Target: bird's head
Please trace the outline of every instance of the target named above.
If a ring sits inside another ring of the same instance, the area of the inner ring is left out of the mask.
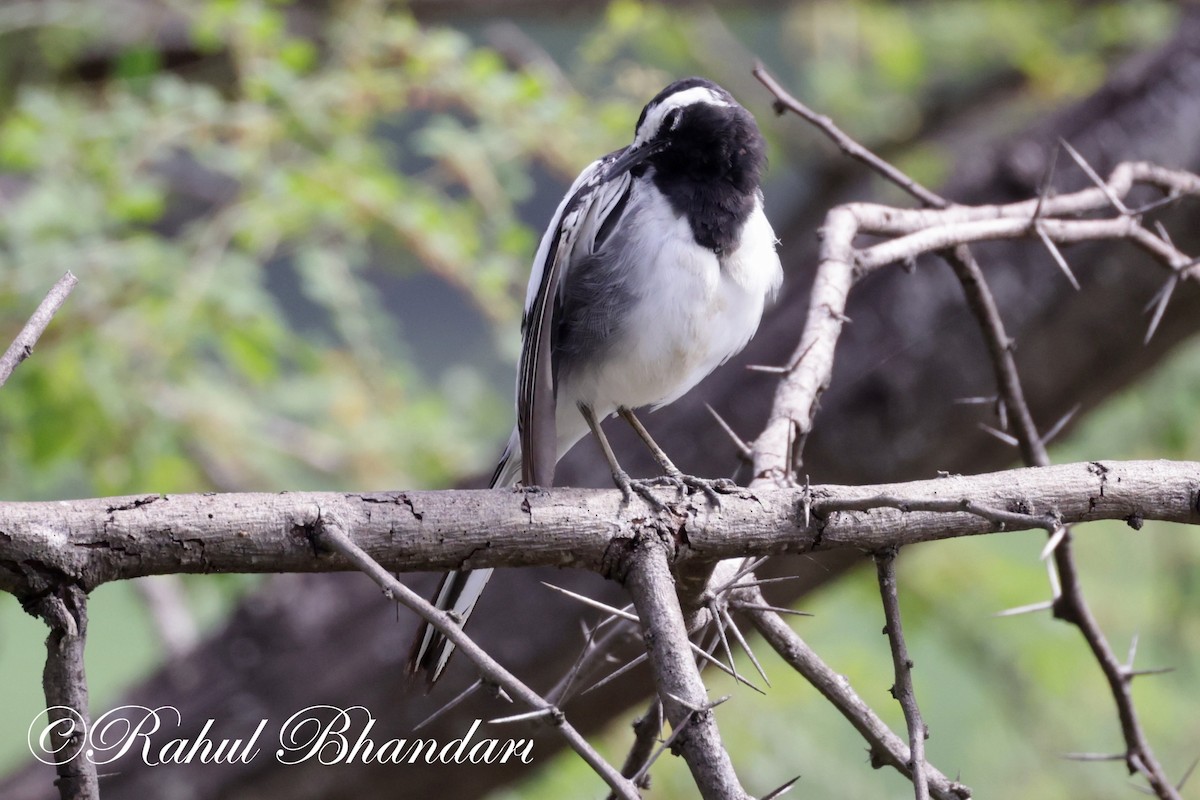
[[[728,180],[747,192],[756,188],[765,162],[765,144],[752,115],[725,90],[711,81],[694,77],[677,81],[666,87],[645,106],[637,122],[633,144],[609,167],[609,176],[615,176],[626,170],[639,174],[649,165],[661,176],[677,176],[697,180]]]

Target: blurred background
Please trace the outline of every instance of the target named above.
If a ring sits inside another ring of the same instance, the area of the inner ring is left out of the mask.
[[[81,282],[36,349],[0,393],[0,490],[7,501],[161,492],[400,489],[465,485],[490,470],[509,429],[521,299],[538,236],[570,180],[592,158],[628,143],[641,105],[672,79],[698,73],[720,82],[757,116],[771,145],[766,200],[788,267],[788,292],[746,359],[778,364],[798,336],[817,225],[828,206],[853,198],[908,202],[844,159],[795,119],[777,118],[750,69],[758,58],[796,95],[921,180],[961,199],[1029,196],[1043,172],[1049,137],[1076,132],[1101,171],[1128,156],[1200,170],[1200,39],[1194,6],[1165,2],[646,2],[217,0],[11,0],[0,5],[0,336],[9,342],[55,279],[70,269]],[[1121,750],[1114,708],[1077,632],[1042,615],[995,619],[994,612],[1047,598],[1038,533],[914,547],[901,561],[901,590],[933,764],[988,797],[1123,797],[1130,793],[1121,765],[1067,762],[1063,752]],[[1068,251],[1085,291],[1032,290],[1024,269],[1063,282],[1045,252],[997,249],[990,262],[1043,429],[1081,406],[1052,452],[1055,460],[1200,457],[1200,297],[1183,287],[1148,347],[1142,310],[1166,276],[1122,247]],[[952,400],[990,392],[988,369],[946,270],[924,261],[896,294],[873,284],[875,302],[857,313],[808,460],[813,482],[917,477],[1014,465],[1018,457],[978,429],[990,411]],[[1169,773],[1180,776],[1200,753],[1200,536],[1182,527],[1151,523],[1135,534],[1122,524],[1082,529],[1078,553],[1094,610],[1120,653],[1138,636],[1138,665],[1176,669],[1134,687],[1148,733]],[[93,595],[87,657],[94,709],[102,710],[190,662],[203,682],[217,678],[205,656],[249,602],[268,620],[289,578],[175,576],[101,587]],[[773,686],[763,698],[713,678],[712,695],[735,694],[718,719],[748,788],[762,793],[800,773],[799,796],[904,797],[907,785],[894,773],[871,770],[862,741],[817,695],[763,652]],[[900,731],[874,575],[839,567],[816,577],[796,629]],[[0,775],[0,796],[54,796],[49,777],[27,765],[26,727],[40,709],[44,627],[0,596]],[[737,458],[699,404],[709,400],[752,438],[772,384],[731,364],[688,401],[652,417],[682,467],[727,475]],[[540,769],[476,779],[447,796],[599,797],[601,783],[572,754],[537,758]],[[211,766],[158,797],[386,796],[372,775],[298,787],[273,775],[215,777]],[[260,653],[241,668],[260,671],[265,660],[337,659],[345,684],[384,681],[404,655],[396,625],[369,671],[341,649]],[[621,761],[638,695],[589,723],[610,758]],[[693,797],[687,768],[668,757],[655,769],[653,797]],[[583,444],[564,467],[564,481],[605,486],[598,456]],[[1163,212],[1181,247],[1200,237],[1196,203]],[[300,691],[268,712],[280,718],[327,695]],[[334,576],[332,594],[363,590],[361,576]],[[106,796],[140,796],[117,777],[104,781]],[[369,587],[370,607],[385,622],[397,616]],[[1066,189],[1082,185],[1059,160]]]

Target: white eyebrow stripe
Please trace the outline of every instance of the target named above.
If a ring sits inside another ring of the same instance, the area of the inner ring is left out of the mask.
[[[663,119],[668,112],[674,109],[701,103],[722,107],[728,107],[732,104],[708,86],[695,86],[670,95],[648,113],[642,125],[636,133],[633,145],[635,147],[643,145],[659,132]]]

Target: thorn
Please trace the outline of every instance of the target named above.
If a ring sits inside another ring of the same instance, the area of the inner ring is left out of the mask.
[[[1125,670],[1126,677],[1131,679],[1135,677],[1159,675],[1172,673],[1177,669],[1174,667],[1163,667],[1159,668],[1149,668],[1133,670]]]
[[[712,621],[727,660],[730,672],[733,673],[736,669],[731,649],[725,634],[725,627],[724,620],[718,608],[715,599],[708,604],[712,617]]]
[[[669,692],[664,692],[666,696],[688,709],[693,713],[700,713],[710,711],[729,700],[732,695],[725,695],[713,701],[707,702],[704,706],[698,707],[687,701]]]
[[[1059,141],[1061,145],[1090,179],[1105,195],[1114,208],[1123,216],[1131,216],[1131,212],[1087,162],[1065,139],[1060,138]]]
[[[641,622],[637,615],[627,611],[613,607],[601,602],[543,581],[541,584],[548,588],[563,594],[584,604],[604,611],[614,616],[634,622]]]
[[[745,652],[768,687],[771,685],[769,679],[760,663],[749,646],[746,640],[730,614],[727,610],[723,610],[723,616],[727,625],[743,650]]]
[[[670,734],[652,754],[630,780],[635,785],[639,785],[648,770],[666,750],[670,748],[676,739],[688,726],[695,712],[689,711],[677,727],[676,725]]]
[[[760,693],[766,695],[763,691],[739,674],[736,670],[725,666],[720,660],[716,658],[708,651],[689,641],[692,651],[706,661],[732,677],[737,681]]]
[[[818,340],[814,339],[784,367],[764,365],[747,365],[746,369],[753,371],[764,372],[774,374],[786,374],[795,370],[813,348]],[[842,316],[843,321],[848,322],[850,318]]]
[[[663,692],[670,699],[681,705],[689,710],[691,714],[699,713],[705,709],[698,707],[691,703],[669,692]]]
[[[968,397],[958,398],[953,401],[953,403],[967,405],[976,405],[991,404],[997,401],[997,396],[977,396],[975,397]]]
[[[584,635],[584,645],[570,668],[566,674],[546,697],[548,701],[557,704],[565,704],[572,696],[571,692],[589,655],[596,646],[595,639],[596,635],[605,624],[617,618],[612,616],[607,616],[599,623],[590,627],[581,621]]]
[[[1016,447],[1020,444],[1016,437],[980,422],[976,425],[985,432],[990,434],[1001,441],[1011,446]]]
[[[488,720],[488,724],[504,724],[524,721],[546,716],[553,718],[561,715],[562,712],[554,706],[549,706],[520,714],[497,718]]]
[[[1051,153],[1050,160],[1043,176],[1042,185],[1039,191],[1037,203],[1032,218],[1035,222],[1040,219],[1044,202],[1050,192],[1052,181],[1054,175],[1061,146],[1056,146]]]
[[[809,617],[815,616],[814,614],[784,607],[779,607],[771,605],[742,603],[734,604],[734,608],[740,609],[766,611],[781,614]]]
[[[580,693],[582,695],[587,694],[601,687],[614,680],[621,675],[639,665],[648,659],[648,653],[642,653],[631,661],[616,670],[600,680]]]
[[[1155,220],[1154,224],[1156,232],[1163,241],[1174,249],[1175,246],[1168,232],[1160,220]]]
[[[1054,529],[1049,539],[1043,548],[1040,555],[1040,559],[1044,561],[1050,557],[1061,543],[1065,537],[1068,529],[1065,525],[1058,524]]]
[[[804,486],[802,496],[802,501],[804,516],[804,527],[808,529],[811,525],[812,501],[810,478],[809,474],[806,473]]]
[[[1177,202],[1183,195],[1172,190],[1163,197],[1132,210],[1133,216],[1141,216]]]
[[[1080,409],[1082,404],[1077,404],[1055,423],[1048,432],[1041,437],[1041,441],[1043,445],[1049,444],[1063,429]]]
[[[1048,580],[1050,584],[1052,592],[1052,597],[1055,601],[1062,596],[1062,591],[1060,582],[1057,571],[1057,566],[1053,560],[1046,560],[1042,563],[1046,564],[1048,575]]]
[[[1124,667],[1126,671],[1132,670],[1133,664],[1135,659],[1139,638],[1139,633],[1133,633],[1130,644],[1127,657],[1127,661]]]
[[[797,782],[800,779],[801,775],[797,775],[797,776],[768,793],[762,797],[762,800],[775,800],[789,791]]]
[[[747,559],[735,575],[713,592],[716,595],[724,594],[737,585],[741,578],[751,573],[768,560],[769,557],[763,556],[761,557]]]
[[[1035,603],[1004,610],[993,614],[994,617],[1008,617],[1043,611],[1052,609],[1053,601],[1043,601]]]
[[[1127,755],[1123,753],[1117,753],[1109,754],[1080,752],[1082,753],[1066,753],[1061,755],[1062,759],[1086,762],[1115,761],[1124,761]]]
[[[482,685],[483,681],[480,678],[448,702],[440,707],[413,728],[414,732],[419,730],[459,704]]]
[[[795,436],[797,428],[797,423],[793,420],[788,426],[787,435],[785,445],[786,458],[784,480],[785,485],[791,486],[794,482],[793,469],[793,457],[795,445]]]
[[[1041,225],[1035,224],[1034,228],[1041,241],[1050,253],[1061,270],[1064,274],[1074,290],[1079,291],[1081,287],[1070,266],[1055,243],[1046,233]]]
[[[798,575],[787,575],[783,576],[764,578],[757,578],[747,581],[741,581],[737,583],[737,588],[759,586],[776,583],[801,579],[806,576]]]
[[[1200,763],[1200,754],[1196,758],[1184,773],[1176,787],[1177,791],[1182,791],[1187,782]]]
[[[749,445],[736,434],[732,428],[711,405],[706,402],[705,407],[714,418],[728,436],[735,444],[738,449],[740,456],[744,459],[749,459],[752,454],[752,450]]]
[[[1144,344],[1148,344],[1156,331],[1172,295],[1181,273],[1173,272],[1171,276],[1151,301],[1151,303],[1156,303],[1155,308],[1144,339]]]

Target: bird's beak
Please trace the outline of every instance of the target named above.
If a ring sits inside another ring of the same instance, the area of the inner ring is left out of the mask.
[[[665,148],[665,143],[658,141],[650,141],[642,145],[629,148],[610,165],[605,176],[605,180],[612,180],[644,163],[645,161]]]

